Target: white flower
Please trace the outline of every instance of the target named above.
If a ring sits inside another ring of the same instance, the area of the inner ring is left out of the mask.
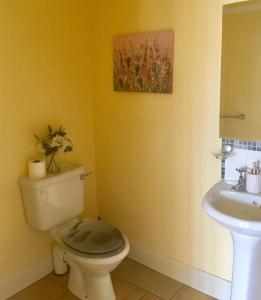
[[[53,148],[55,147],[60,148],[62,146],[64,138],[62,136],[58,135],[54,137],[50,140],[49,145],[51,145],[49,146]]]
[[[64,138],[62,146],[62,151],[65,151],[68,147],[72,147],[72,143],[69,139],[65,138]]]
[[[68,146],[72,147],[72,144],[70,140],[62,136],[58,135],[56,135],[56,136],[52,138],[49,142],[49,146],[52,148],[58,147],[58,151],[65,151],[65,150]]]

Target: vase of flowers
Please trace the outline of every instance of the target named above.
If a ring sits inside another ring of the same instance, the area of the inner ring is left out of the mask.
[[[56,153],[54,152],[55,153],[50,154],[49,159],[47,166],[47,172],[52,173],[56,173],[60,171],[60,168],[56,161]]]
[[[60,167],[59,166],[56,162],[56,154],[59,152],[68,152],[72,151],[73,147],[72,143],[70,139],[66,137],[67,133],[66,133],[64,128],[61,126],[57,130],[53,130],[51,126],[49,124],[48,126],[48,132],[49,130],[47,137],[43,139],[39,138],[36,134],[34,136],[38,142],[37,146],[39,151],[45,154],[49,159],[48,163],[47,164],[47,172],[52,173],[56,173],[60,171]]]

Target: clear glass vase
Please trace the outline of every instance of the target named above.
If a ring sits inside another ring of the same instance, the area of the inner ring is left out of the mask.
[[[56,152],[52,153],[49,157],[49,161],[47,167],[47,172],[50,173],[58,173],[60,170],[60,168],[56,161]]]

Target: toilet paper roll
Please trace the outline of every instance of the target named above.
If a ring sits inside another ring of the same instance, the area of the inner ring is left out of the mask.
[[[46,176],[46,163],[44,159],[34,159],[29,161],[28,162],[28,174],[31,179],[38,179],[42,178]]]

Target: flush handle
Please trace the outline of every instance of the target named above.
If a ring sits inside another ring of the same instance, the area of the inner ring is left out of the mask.
[[[82,180],[86,179],[84,178],[92,174],[94,172],[92,171],[88,171],[90,172],[85,173],[87,172],[81,174],[80,177],[81,181]]]

